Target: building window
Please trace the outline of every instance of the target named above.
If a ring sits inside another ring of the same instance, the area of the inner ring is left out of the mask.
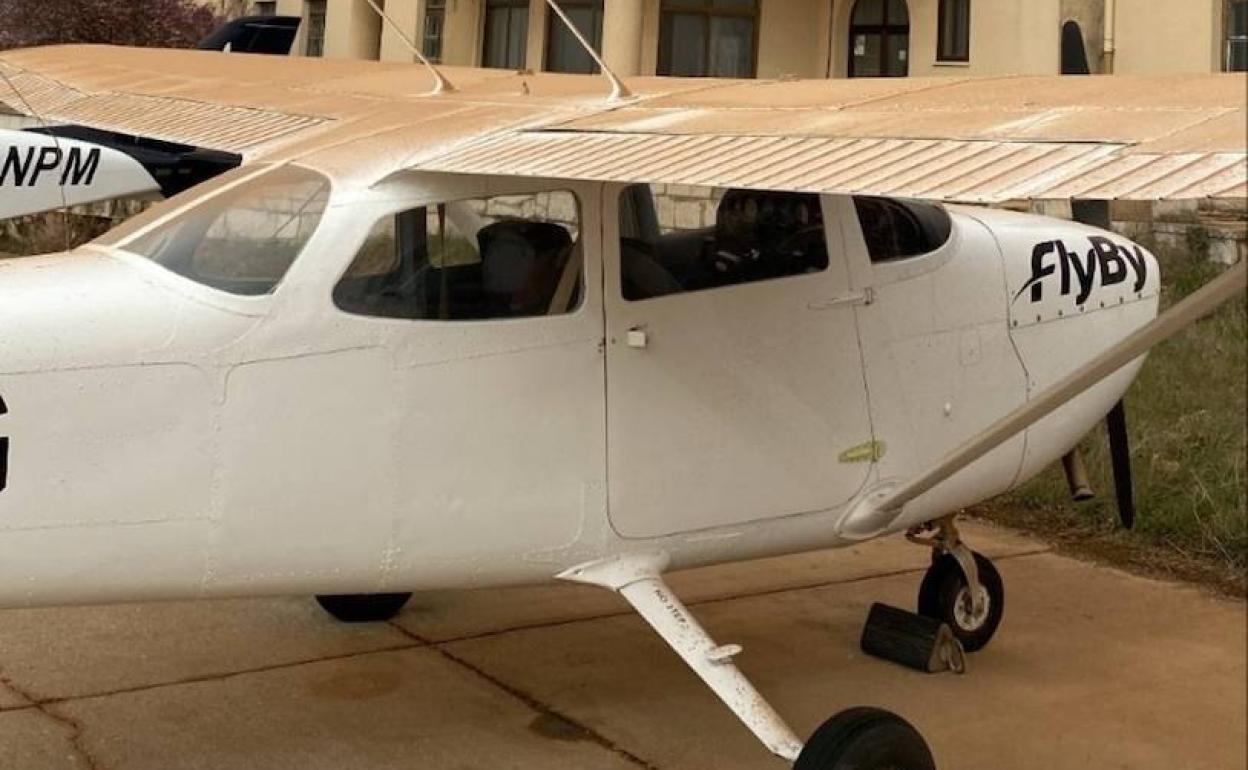
[[[908,7],[905,0],[858,0],[851,16],[849,70],[850,77],[895,77],[908,75],[909,35]]]
[[[422,52],[432,63],[440,63],[442,59],[443,47],[443,33],[445,21],[446,0],[426,0],[423,31]]]
[[[277,4],[276,0],[267,0],[269,1],[254,2],[253,15],[262,16],[272,16],[276,15],[277,9]]]
[[[938,23],[938,61],[951,62],[969,62],[970,40],[970,0],[940,0]]]
[[[1227,31],[1225,63],[1226,72],[1239,72],[1248,71],[1248,0],[1233,0],[1228,3],[1225,27]]]
[[[567,27],[555,13],[547,13],[548,23],[547,34],[546,69],[555,72],[584,73],[598,73],[598,65],[580,45]],[[564,0],[561,5],[569,19],[597,51],[601,51],[604,0]]]
[[[482,66],[495,68],[518,69],[524,68],[526,63],[529,7],[529,0],[487,0]]]
[[[306,6],[307,32],[305,48],[305,55],[311,57],[320,57],[324,55],[324,47],[326,20],[326,0],[306,0]]]
[[[663,0],[660,27],[658,74],[676,76],[755,77],[759,16],[757,0]]]

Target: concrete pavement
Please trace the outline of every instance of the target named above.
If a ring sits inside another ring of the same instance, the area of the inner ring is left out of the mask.
[[[169,770],[185,768],[474,770],[478,768],[713,770],[780,767],[618,598],[594,588],[567,586],[424,594],[394,623],[351,627],[333,623],[307,598],[0,612],[0,770]],[[930,741],[942,770],[1176,770],[1240,770],[1248,766],[1245,603],[1210,597],[1194,588],[1151,581],[1049,553],[1043,544],[984,524],[964,528],[975,547],[996,559],[1008,591],[1005,622],[990,648],[972,658],[967,676],[923,675],[860,654],[856,642],[871,601],[910,607],[928,555],[896,538],[851,549],[725,566],[674,575],[673,584],[716,638],[746,646],[738,662],[803,737],[832,712],[855,705],[880,705],[907,716]]]

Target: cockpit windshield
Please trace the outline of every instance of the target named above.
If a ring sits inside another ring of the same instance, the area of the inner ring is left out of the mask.
[[[115,247],[148,258],[183,277],[220,290],[239,295],[265,295],[275,289],[319,225],[329,200],[330,184],[327,178],[309,169],[289,165],[280,167],[211,197],[152,229],[131,230],[136,235],[115,241]]]

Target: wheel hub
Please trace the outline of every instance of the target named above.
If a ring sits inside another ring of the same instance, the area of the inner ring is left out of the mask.
[[[991,612],[991,598],[986,588],[979,585],[980,611],[976,613],[970,588],[964,585],[958,592],[953,609],[954,618],[961,629],[969,632],[978,631],[986,622]]]

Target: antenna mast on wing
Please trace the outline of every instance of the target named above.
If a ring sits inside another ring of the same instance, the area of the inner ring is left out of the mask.
[[[598,53],[569,18],[555,0],[547,0],[548,5],[558,16],[574,37],[590,56],[599,65],[602,75],[610,82],[612,90],[609,101],[617,101],[629,98],[632,94],[622,81],[606,64]]]
[[[402,29],[383,9],[375,0],[365,0],[369,5],[392,30],[396,33],[406,46],[432,74],[435,79],[435,86],[430,95],[435,95],[446,92],[453,92],[455,88],[415,44],[412,40]]]

